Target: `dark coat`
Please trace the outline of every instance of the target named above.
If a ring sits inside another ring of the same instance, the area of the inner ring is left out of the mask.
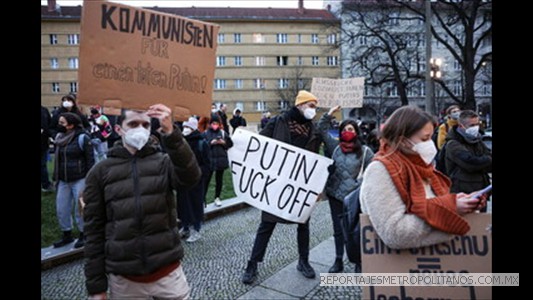
[[[271,119],[267,124],[265,128],[260,131],[260,134],[295,146],[299,146],[293,143],[289,127],[289,123],[291,110]],[[322,139],[319,132],[311,121],[310,123],[311,127],[309,134],[309,138],[303,148],[312,152],[318,153]],[[268,222],[293,223],[263,211],[262,214],[262,220]],[[296,108],[292,108],[293,113]]]
[[[244,117],[240,116],[236,116],[234,115],[232,119],[230,121],[230,125],[232,126],[233,130],[234,133],[236,129],[241,126],[246,127],[247,125],[246,119]]]
[[[55,181],[73,182],[84,178],[95,163],[93,149],[89,136],[82,128],[77,128],[73,138],[64,146],[60,146],[56,145],[55,154],[55,165],[53,179]],[[80,148],[80,135],[82,135],[82,148]]]
[[[452,181],[451,192],[457,193],[459,192],[470,193],[482,189],[490,184],[488,173],[492,171],[492,156],[491,152],[481,140],[479,139],[472,143],[472,141],[468,142],[462,135],[457,132],[457,126],[454,126],[449,132],[446,138],[445,160],[447,173]]]
[[[49,111],[45,107],[41,106],[41,130],[42,128],[41,137],[41,152],[48,151],[49,147],[49,138],[51,137],[49,129],[51,122],[51,116]]]
[[[210,128],[203,133],[206,141],[210,148],[210,153],[209,151],[210,159],[210,167],[211,171],[223,170],[229,167],[229,162],[227,153],[227,149],[231,148],[233,146],[233,142],[227,133],[221,129],[215,131]],[[215,144],[211,144],[211,140],[212,141],[217,139],[223,139],[226,143],[225,145]]]
[[[89,294],[98,294],[106,291],[108,287],[106,274],[110,273],[120,275],[147,275],[182,259],[184,254],[177,228],[176,213],[176,204],[173,189],[190,187],[196,185],[200,178],[200,171],[194,155],[189,146],[184,140],[180,131],[176,129],[172,134],[162,136],[162,142],[165,146],[167,154],[148,144],[133,155],[119,143],[108,152],[108,158],[96,164],[87,176],[84,197],[86,204],[84,211],[84,233],[86,237],[85,252],[86,261],[85,266],[86,286]]]

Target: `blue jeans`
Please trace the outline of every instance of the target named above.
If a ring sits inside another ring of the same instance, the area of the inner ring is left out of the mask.
[[[93,146],[94,151],[95,163],[96,163],[107,158],[107,156],[108,146],[107,141],[102,142],[100,139],[96,138],[95,139],[91,139],[91,143]]]
[[[59,225],[62,231],[68,231],[72,230],[72,217],[71,219],[73,205],[74,203],[74,210],[77,227],[80,232],[83,232],[83,220],[80,215],[78,207],[78,200],[80,193],[84,188],[85,184],[85,178],[79,180],[71,182],[59,181],[57,189],[56,207],[56,211]]]

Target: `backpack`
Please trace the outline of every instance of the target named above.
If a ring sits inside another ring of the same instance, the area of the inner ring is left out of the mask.
[[[439,171],[446,175],[448,175],[446,168],[446,147],[448,143],[447,141],[443,146],[438,152],[435,159],[435,168]]]
[[[349,261],[361,265],[361,245],[360,241],[361,237],[361,232],[359,218],[360,214],[362,213],[359,200],[360,194],[360,186],[346,196],[343,201],[343,212],[340,217],[341,226],[345,244],[346,251]]]
[[[444,124],[446,128],[446,132],[450,131],[449,130],[449,127],[447,123],[448,122],[444,122],[436,126],[436,127],[433,133],[431,138],[438,150],[438,136],[440,128],[441,125]]]

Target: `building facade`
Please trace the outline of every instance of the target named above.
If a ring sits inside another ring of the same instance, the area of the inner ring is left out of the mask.
[[[402,1],[386,0],[382,1],[350,0],[339,1],[325,0],[325,4],[330,5],[332,11],[341,21],[341,32],[340,41],[342,78],[365,77],[364,107],[343,112],[345,117],[359,116],[370,121],[380,122],[396,108],[407,103],[401,101],[401,96],[395,76],[399,77],[405,86],[404,97],[410,104],[425,108],[426,102],[425,74],[427,69],[426,54],[425,20],[423,16],[398,3],[405,2],[424,13],[424,0]],[[457,12],[441,1],[432,1],[433,11],[431,23],[438,34],[448,45],[438,39],[433,35],[431,41],[433,64],[429,67],[434,70],[432,84],[434,88],[432,97],[437,112],[441,114],[450,104],[457,104],[449,93],[461,101],[465,99],[465,76],[462,63],[453,55],[448,46],[453,48],[456,53],[461,53],[454,38],[461,44],[465,46],[465,30],[461,21],[457,17]],[[475,25],[476,30],[472,36],[474,45],[479,44],[473,53],[474,67],[480,65],[475,77],[474,91],[477,110],[486,122],[490,122],[492,102],[492,8],[489,1],[481,0],[473,1],[456,1],[468,9],[467,3],[479,5]],[[454,25],[444,28],[438,18],[446,20]],[[439,81],[444,83],[448,91],[441,85]],[[484,35],[487,30],[490,34]],[[450,30],[451,34],[445,31]]]
[[[297,9],[253,8],[174,8],[154,7],[150,9],[219,24],[218,43],[214,84],[213,102],[228,104],[228,116],[234,108],[240,108],[249,123],[258,123],[263,112],[269,111],[275,114],[288,108],[294,104],[294,90],[301,88],[309,89],[312,77],[340,78],[340,50],[336,47],[339,37],[339,20],[327,10],[305,9],[301,0]],[[42,31],[41,35],[42,51],[42,72],[41,103],[47,107],[58,106],[61,96],[77,90],[77,68],[81,7],[61,7],[61,13],[48,11],[46,6],[41,6]]]

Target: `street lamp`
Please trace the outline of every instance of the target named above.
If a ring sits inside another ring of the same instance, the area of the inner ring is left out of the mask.
[[[430,95],[432,98],[432,102],[437,109],[437,115],[441,114],[440,113],[440,109],[439,104],[436,100],[435,81],[439,80],[442,76],[441,65],[442,67],[443,61],[443,60],[439,58],[430,58],[430,66],[429,66],[431,81],[431,90],[432,94]]]

